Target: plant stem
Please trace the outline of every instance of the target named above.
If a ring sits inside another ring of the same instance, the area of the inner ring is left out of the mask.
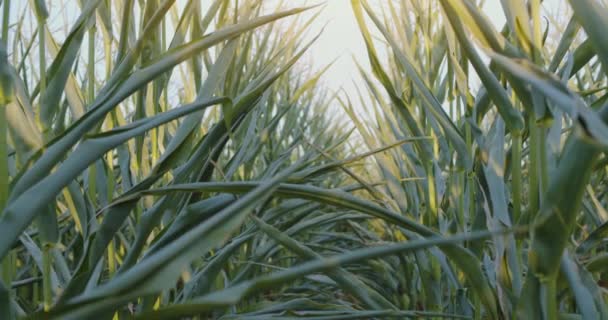
[[[52,259],[50,251],[52,246],[49,244],[44,244],[43,247],[43,288],[44,310],[46,311],[50,310],[52,304],[51,273],[51,267]]]
[[[521,164],[522,142],[522,138],[521,133],[512,133],[512,186],[513,208],[513,220],[516,224],[519,220],[521,215],[521,206],[522,184],[522,171]]]
[[[2,40],[6,46],[8,43],[8,38],[9,24],[10,14],[9,16],[10,8],[10,0],[4,0],[3,3],[3,15],[2,36]]]
[[[42,262],[43,266],[42,270],[43,284],[43,307],[45,311],[50,310],[53,297],[51,285],[51,272],[52,258],[50,252],[52,245],[48,243],[45,235],[41,232],[42,256]],[[47,88],[46,75],[46,47],[45,36],[46,22],[42,17],[38,17],[39,55],[40,82],[39,105],[42,106],[42,101]],[[51,124],[40,118],[43,111],[42,109],[38,112],[39,118],[39,122],[42,126],[44,139],[48,142],[51,125]],[[53,209],[51,208],[47,214],[55,214]],[[42,217],[40,217],[39,221],[42,221]]]
[[[46,92],[46,61],[45,57],[46,53],[45,36],[45,23],[41,20],[38,25],[39,49],[39,63],[40,79],[40,83],[39,104],[41,105],[42,100],[45,92]],[[40,118],[42,112],[44,112],[40,109],[38,114],[39,118],[39,123],[43,125],[43,130],[47,131],[46,124]]]
[[[427,174],[427,181],[428,203],[428,218],[431,225],[436,226],[438,222],[438,217],[436,196],[435,183],[435,179],[432,161],[427,161],[425,167]]]
[[[8,159],[8,154],[7,145],[8,147],[7,134],[6,106],[0,104],[0,180],[0,213],[4,210],[9,192],[9,184]],[[12,279],[10,271],[12,267],[11,258],[10,254],[2,260],[2,276],[1,281],[7,285],[7,288],[10,288],[10,284]]]
[[[90,106],[94,100],[95,96],[95,34],[96,29],[94,23],[88,33],[88,54],[87,77],[87,102]],[[89,167],[88,174],[88,189],[89,197],[93,205],[96,206],[98,202],[96,189],[97,162],[93,162]]]
[[[529,179],[529,205],[527,217],[526,221],[533,221],[539,207],[539,181],[538,172],[539,148],[538,129],[533,116],[530,116],[529,121],[529,127],[530,135],[528,139],[529,151],[530,149],[529,158],[529,167],[528,171]]]
[[[556,281],[556,276],[553,276],[548,279],[541,280],[540,289],[541,302],[542,310],[542,314],[544,315],[544,319],[557,319],[557,303],[556,298],[557,294]]]
[[[8,197],[9,191],[8,152],[8,138],[7,140],[8,129],[6,115],[6,106],[0,103],[0,214],[4,210]],[[6,45],[8,41],[9,17],[10,0],[4,0],[3,3],[2,42]],[[7,257],[2,260],[2,281],[9,289],[12,278],[11,275],[12,261],[10,253]]]
[[[547,128],[543,127],[539,127],[538,130],[539,134],[538,139],[539,142],[538,147],[540,167],[540,189],[541,195],[544,194],[549,187],[549,178],[547,158],[547,147],[546,149],[547,141]],[[540,202],[539,205],[543,205]]]

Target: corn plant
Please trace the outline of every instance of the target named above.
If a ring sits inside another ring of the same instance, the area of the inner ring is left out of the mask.
[[[312,71],[300,60],[318,36],[309,32],[320,7],[296,8],[261,0],[173,1],[94,0],[46,6],[51,1],[33,0],[26,3],[3,0],[0,57],[0,309],[1,318],[63,319],[176,319],[352,319],[451,318],[608,319],[605,300],[605,147],[608,140],[604,64],[608,51],[601,33],[608,25],[606,8],[596,1],[571,1],[567,26],[542,17],[541,0],[501,0],[507,22],[499,32],[473,0],[389,1],[373,7],[364,0],[350,0],[372,68],[368,72],[360,61],[359,68],[364,89],[346,94],[325,90],[319,80],[331,65]],[[53,18],[77,13],[59,29]],[[340,105],[350,121],[333,116]]]
[[[203,296],[228,285],[220,279],[229,272],[236,282],[260,271],[243,264],[254,251],[262,261],[265,257],[255,244],[263,240],[251,217],[291,221],[281,214],[302,202],[280,204],[270,197],[288,177],[295,183],[314,182],[323,172],[301,170],[306,166],[313,168],[329,161],[311,146],[320,145],[325,153],[343,159],[347,130],[334,126],[323,116],[329,97],[315,89],[320,74],[305,74],[289,71],[311,43],[297,37],[313,18],[296,19],[280,25],[290,37],[278,32],[274,22],[310,8],[298,8],[266,14],[261,1],[215,1],[203,8],[203,1],[188,1],[182,9],[170,1],[88,1],[80,3],[80,13],[60,45],[47,20],[49,13],[44,1],[32,1],[22,12],[14,13],[15,3],[3,1],[3,43],[0,49],[2,81],[2,168],[2,254],[2,318],[30,315],[48,318],[117,317],[163,311],[163,307],[180,305],[168,313],[204,314],[215,308],[189,307],[195,297]],[[34,16],[36,24],[33,35],[25,32],[24,20],[16,17]],[[341,180],[330,176],[318,186],[335,187]],[[317,211],[308,202],[308,213]]]
[[[608,315],[603,285],[606,274],[599,261],[605,261],[601,240],[606,221],[604,192],[606,127],[607,115],[605,85],[606,40],[600,34],[607,22],[608,10],[597,1],[570,1],[572,14],[566,26],[544,23],[540,0],[510,0],[501,2],[507,23],[498,31],[476,1],[456,0],[388,2],[373,8],[367,1],[351,0],[367,50],[372,73],[360,68],[366,91],[359,94],[375,120],[367,123],[356,119],[352,99],[341,99],[344,109],[350,114],[366,144],[374,148],[378,141],[425,135],[432,138],[391,150],[393,155],[377,155],[378,173],[388,184],[383,195],[405,214],[445,234],[463,234],[506,228],[529,227],[529,233],[495,238],[491,241],[468,241],[464,246],[469,253],[466,258],[438,252],[412,257],[403,268],[416,270],[416,282],[408,287],[408,295],[426,309],[464,314],[477,318],[555,319],[562,318],[605,319]],[[547,39],[551,28],[557,39]]]
[[[302,37],[316,15],[313,8],[267,8],[262,1],[186,1],[181,8],[172,1],[79,1],[79,7],[46,8],[46,1],[32,1],[23,6],[3,0],[3,41],[0,47],[2,123],[2,213],[0,217],[2,273],[0,296],[2,317],[70,319],[94,318],[281,318],[287,312],[314,318],[448,316],[441,312],[429,312],[412,309],[399,293],[403,275],[393,274],[379,282],[374,272],[390,270],[401,261],[393,256],[437,246],[454,254],[467,253],[455,240],[491,238],[493,232],[443,238],[431,228],[404,217],[385,205],[375,193],[379,182],[365,180],[358,172],[368,157],[423,138],[415,137],[391,141],[365,153],[350,142],[351,128],[328,116],[335,95],[320,88],[317,82],[329,66],[311,73],[292,67],[315,40]],[[387,223],[432,238],[402,243],[388,243],[394,232],[380,232]],[[79,13],[64,35],[50,26],[48,18],[68,8]],[[313,15],[288,18],[312,9]]]

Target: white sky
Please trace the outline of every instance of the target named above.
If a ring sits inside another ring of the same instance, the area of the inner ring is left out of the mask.
[[[324,83],[332,90],[337,90],[342,87],[347,92],[355,95],[353,82],[361,83],[352,56],[364,66],[368,66],[368,60],[365,46],[355,20],[350,4],[350,0],[326,0],[326,6],[323,12],[315,24],[316,29],[328,24],[323,34],[311,49],[310,58],[314,69],[319,69],[337,58],[339,58],[324,76]],[[487,15],[499,29],[504,25],[505,20],[499,0],[486,0],[484,10]],[[542,5],[548,14],[556,13],[565,14],[564,9],[570,9],[566,0],[545,0]],[[297,0],[289,0],[289,6],[302,6],[313,3],[318,3],[317,1]],[[367,0],[371,4],[394,0]]]

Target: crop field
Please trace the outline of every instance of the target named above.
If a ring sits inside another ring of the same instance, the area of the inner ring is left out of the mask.
[[[345,0],[343,10],[355,18],[363,56],[345,78],[356,78],[354,90],[332,90],[323,82],[333,64],[317,65],[308,53],[322,34],[312,27],[325,5],[311,1],[301,8],[287,0],[0,0],[0,319],[282,319],[340,320],[344,319],[608,319],[608,3],[601,0],[562,0],[559,17],[548,16],[541,0],[494,0],[507,21],[499,27],[488,17],[480,0]]]

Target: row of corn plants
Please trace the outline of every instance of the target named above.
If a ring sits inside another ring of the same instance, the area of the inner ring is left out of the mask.
[[[508,23],[499,32],[473,0],[389,1],[374,7],[363,0],[350,1],[368,53],[371,71],[360,65],[363,86],[356,95],[327,92],[319,81],[330,65],[311,73],[297,63],[317,37],[307,32],[321,8],[287,8],[278,3],[259,0],[174,1],[93,0],[47,7],[45,1],[2,1],[0,54],[0,275],[0,314],[1,318],[99,319],[299,319],[461,318],[608,319],[604,294],[605,272],[605,147],[608,140],[604,64],[608,54],[601,32],[608,26],[607,9],[597,1],[572,0],[567,27],[543,18],[540,0],[501,0]],[[52,18],[76,12],[61,32]],[[350,118],[348,122],[332,116],[339,105]]]
[[[263,1],[189,1],[178,6],[174,1],[89,1],[46,8],[46,1],[32,1],[28,4],[7,0],[2,2],[2,42],[0,50],[2,84],[1,101],[2,214],[0,218],[2,274],[0,317],[5,320],[19,317],[73,319],[88,317],[115,319],[197,315],[218,317],[253,310],[273,312],[268,292],[249,290],[247,300],[228,293],[213,299],[210,295],[279,269],[294,259],[278,248],[276,226],[293,228],[280,234],[285,237],[345,224],[352,217],[354,223],[365,219],[348,208],[328,214],[321,189],[341,186],[347,177],[333,174],[334,168],[365,156],[346,159],[348,129],[331,123],[325,115],[331,97],[316,85],[325,69],[315,73],[290,69],[313,42],[300,36],[317,14],[296,18],[290,17],[312,8],[285,9],[264,7]],[[49,18],[75,11],[79,13],[63,34]],[[278,279],[255,286],[278,286]],[[302,298],[302,307],[315,302]],[[301,194],[310,194],[311,200],[301,200]]]
[[[384,204],[375,189],[384,182],[366,180],[364,162],[370,156],[426,137],[410,137],[388,142],[366,153],[352,144],[352,127],[330,117],[335,94],[323,90],[318,83],[328,66],[311,73],[295,65],[317,36],[303,36],[318,13],[317,8],[268,8],[266,1],[190,1],[178,3],[174,1],[86,1],[47,8],[45,1],[18,2],[2,1],[3,40],[0,48],[2,123],[2,183],[0,312],[3,319],[162,318],[265,318],[300,317],[326,319],[427,316],[444,317],[444,313],[418,310],[401,294],[410,276],[391,272],[401,259],[394,256],[439,246],[457,255],[467,251],[453,241],[491,237],[491,232],[441,239],[436,231],[407,218]],[[431,238],[396,243],[391,224]],[[66,18],[65,34],[50,18],[77,12],[75,19]],[[391,276],[378,279],[378,273]]]
[[[605,251],[604,237],[608,218],[605,208],[607,122],[606,64],[608,60],[608,42],[602,32],[608,24],[608,9],[599,1],[570,0],[558,17],[547,18],[540,0],[507,0],[489,4],[502,7],[506,22],[500,31],[485,14],[479,2],[470,0],[406,1],[380,3],[352,0],[351,4],[367,49],[371,72],[360,66],[363,83],[359,97],[345,97],[339,101],[352,119],[366,145],[373,148],[383,141],[412,136],[426,136],[431,138],[392,149],[390,154],[375,154],[378,180],[388,182],[382,193],[396,210],[445,236],[449,234],[473,234],[482,230],[513,230],[512,234],[486,241],[465,241],[466,255],[428,251],[411,256],[399,265],[401,273],[416,273],[405,294],[426,310],[457,313],[479,319],[607,319]],[[355,104],[366,104],[370,121],[360,121],[356,114]]]

